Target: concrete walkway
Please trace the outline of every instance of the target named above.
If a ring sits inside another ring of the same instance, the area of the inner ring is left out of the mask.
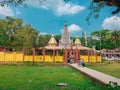
[[[118,85],[120,85],[120,79],[116,78],[106,74],[102,73],[98,71],[96,71],[92,69],[85,67],[81,67],[76,64],[69,64],[70,66],[85,74],[94,79],[95,80],[96,80],[103,84],[108,84],[109,82],[110,81],[117,82]]]

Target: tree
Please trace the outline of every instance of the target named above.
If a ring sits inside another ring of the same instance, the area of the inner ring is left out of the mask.
[[[37,46],[36,43],[37,37],[39,33],[39,32],[30,25],[29,24],[25,25],[23,25],[23,21],[22,19],[18,19],[10,17],[6,17],[5,19],[1,20],[0,21],[0,46],[6,46],[10,48],[11,50],[15,49],[16,50],[24,50],[22,49],[28,50],[32,50],[30,49]]]
[[[5,20],[0,20],[0,46],[7,46],[8,45],[8,41],[7,32],[6,34],[7,30],[7,24]]]
[[[12,48],[16,48],[14,49],[19,50],[25,49],[26,50],[30,50],[34,47],[36,47],[36,41],[38,33],[39,32],[35,29],[30,26],[32,25],[27,24],[29,25],[26,25],[19,29],[17,29],[14,40],[12,43]]]
[[[116,7],[118,8],[113,11],[110,12],[113,14],[113,15],[119,12],[120,12],[120,0],[92,0],[89,7],[90,11],[86,19],[89,24],[89,20],[92,16],[93,17],[96,19],[100,16],[99,15],[100,10],[106,6],[109,6]]]
[[[37,46],[41,46],[42,47],[48,45],[48,41],[50,40],[51,35],[39,35],[38,39],[38,43],[39,42]]]
[[[104,49],[102,48],[110,49],[114,49],[115,47],[115,46],[114,42],[112,38],[113,36],[111,31],[109,30],[99,30],[101,31],[96,31],[91,33],[91,37],[89,37],[89,38],[88,42],[89,40],[88,45],[91,47],[95,45],[96,47],[96,49]],[[119,46],[117,43],[116,46]],[[120,34],[119,33],[119,35],[120,35]],[[117,38],[117,40],[118,40],[118,39]]]
[[[120,47],[120,42],[119,44],[120,40],[120,31],[113,30],[115,31],[112,32],[111,41],[112,39],[115,47],[115,48]]]
[[[16,6],[21,5],[25,5],[25,0],[1,0],[0,3],[1,6],[10,5],[10,4]]]
[[[21,5],[26,7],[27,5],[27,4],[26,0],[1,0],[0,3],[1,7],[2,6],[8,5],[6,6],[10,5],[17,6]],[[39,0],[40,3],[44,1],[47,1],[45,0]]]
[[[104,5],[109,6],[113,6],[117,7],[117,9],[113,11],[112,10],[112,14],[116,14],[116,13],[120,12],[120,0],[93,0],[94,3],[101,3],[101,1]]]

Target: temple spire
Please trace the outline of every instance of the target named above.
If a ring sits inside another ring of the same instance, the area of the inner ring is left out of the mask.
[[[70,45],[71,41],[70,40],[70,36],[68,30],[67,21],[65,19],[64,29],[62,33],[61,42],[62,45]]]
[[[67,27],[67,21],[65,19],[64,27]]]

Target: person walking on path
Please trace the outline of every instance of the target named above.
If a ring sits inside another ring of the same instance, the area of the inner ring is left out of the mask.
[[[84,59],[82,58],[81,62],[81,66],[84,67],[85,65]]]

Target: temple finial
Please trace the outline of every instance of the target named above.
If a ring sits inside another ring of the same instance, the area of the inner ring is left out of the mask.
[[[67,20],[65,20],[65,22],[64,26],[67,26]]]
[[[65,20],[65,23],[67,23],[67,20]]]

